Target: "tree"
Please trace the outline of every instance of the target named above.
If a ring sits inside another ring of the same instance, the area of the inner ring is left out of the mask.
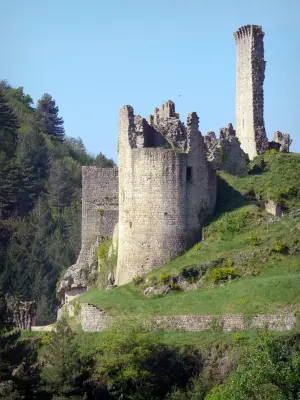
[[[41,132],[49,136],[53,142],[56,142],[60,143],[64,142],[64,138],[65,134],[63,117],[58,117],[59,109],[55,101],[50,94],[46,93],[38,101],[36,111],[36,117],[37,125]]]
[[[16,159],[15,163],[18,174],[18,215],[21,216],[32,209],[37,199],[44,190],[45,181],[48,177],[49,159],[49,154],[44,137],[37,129],[33,129],[25,134],[21,135],[16,153]]]
[[[116,167],[116,166],[115,162],[111,159],[108,159],[104,154],[100,152],[96,157],[95,160],[95,165],[102,168],[112,168]]]
[[[13,111],[11,107],[7,102],[2,91],[0,91],[0,146],[1,152],[5,153],[6,157],[11,158],[14,154],[17,144],[17,139],[18,135],[17,131],[19,127],[16,116]]]
[[[81,169],[79,164],[70,157],[66,157],[62,159],[54,159],[52,162],[47,186],[49,197],[49,204],[59,212],[63,211],[63,208],[71,204],[75,200],[79,199],[81,193],[80,189],[81,183]]]
[[[206,398],[208,400],[225,400],[229,399],[236,400],[285,400],[300,399],[300,393],[300,336],[299,332],[288,337],[281,337],[277,338],[269,333],[265,333],[258,337],[258,345],[255,349],[251,349],[246,355],[244,363],[241,364],[237,371],[232,374],[225,383],[214,388]]]
[[[80,375],[81,371],[80,364],[80,359],[75,338],[75,333],[73,333],[65,318],[64,317],[57,321],[56,329],[52,331],[51,338],[47,344],[41,357],[43,365],[42,376],[45,384],[53,394],[60,395],[71,395],[80,392],[75,379]]]
[[[14,167],[13,157],[14,157],[17,145],[18,131],[19,126],[13,110],[7,102],[1,90],[0,93],[0,218],[7,217],[16,201],[16,197],[18,188],[14,183],[13,175]]]
[[[129,399],[136,400],[151,399],[155,400],[163,399],[173,386],[185,387],[190,378],[201,370],[202,366],[201,357],[197,350],[187,347],[181,348],[164,344],[154,322],[155,331],[148,331],[145,322],[138,318],[134,319],[117,321],[101,338],[101,342],[98,347],[99,353],[96,359],[96,370],[93,376],[98,382],[105,382],[107,388],[113,399]],[[147,324],[152,323],[148,319]]]

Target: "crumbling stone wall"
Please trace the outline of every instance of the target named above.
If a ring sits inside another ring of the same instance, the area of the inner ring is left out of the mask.
[[[115,168],[101,168],[93,166],[82,167],[82,246],[76,264],[72,265],[65,273],[58,286],[57,292],[63,302],[69,300],[69,295],[65,296],[66,292],[72,292],[74,289],[85,288],[97,278],[97,265],[96,254],[99,244],[113,235],[114,228],[118,221],[118,170]]]
[[[209,216],[213,214],[216,200],[216,173],[214,168],[208,161],[206,157],[207,150],[203,138],[199,129],[199,119],[196,112],[188,113],[187,122],[187,151],[186,160],[187,164],[186,168],[190,170],[191,177],[186,176],[184,181],[186,184],[185,188],[187,197],[186,235],[186,247],[188,248],[201,239],[201,233],[200,228]]]
[[[273,140],[270,144],[271,146],[269,147],[276,147],[271,145],[273,144],[277,144],[276,148],[281,152],[283,152],[288,153],[289,151],[290,146],[292,142],[292,141],[289,134],[284,134],[279,131],[276,131],[274,134]]]
[[[207,156],[209,161],[213,164],[216,169],[224,170],[234,175],[241,176],[245,176],[247,172],[248,155],[242,150],[241,146],[231,123],[230,123],[225,127],[220,129],[220,138],[218,139],[213,131],[208,132],[204,139],[207,149]]]
[[[280,217],[283,215],[282,208],[279,204],[276,203],[272,200],[268,200],[268,201],[264,203],[264,207],[266,211],[270,214],[274,216]]]
[[[268,149],[268,142],[265,130],[264,121],[264,99],[263,86],[265,74],[264,46],[263,41],[264,33],[261,26],[253,25],[247,25],[238,29],[234,34],[234,36],[237,46],[236,83],[236,128],[237,136],[240,140],[242,149],[248,154],[250,159],[253,159],[256,155],[261,154]]]
[[[83,331],[94,332],[101,332],[112,324],[113,318],[97,307],[90,304],[81,304],[80,308],[79,321],[81,324]]]
[[[114,227],[118,220],[118,170],[115,168],[100,168],[93,166],[87,166],[82,168],[82,247],[97,237],[112,237]]]
[[[215,173],[206,160],[204,143],[198,128],[198,118],[195,113],[188,118],[188,130],[175,113],[175,106],[173,102],[168,102],[159,110],[155,110],[154,115],[149,117],[150,125],[144,118],[134,115],[132,106],[125,106],[120,109],[119,132],[119,232],[118,261],[116,276],[116,284],[123,284],[128,282],[138,274],[142,275],[163,264],[176,256],[200,239],[201,235],[201,223],[203,214],[212,214],[215,204],[216,182]]]

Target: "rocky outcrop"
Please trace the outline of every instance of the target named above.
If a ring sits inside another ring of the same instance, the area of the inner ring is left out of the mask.
[[[91,266],[79,264],[75,264],[69,268],[64,275],[58,286],[57,292],[60,297],[63,297],[64,294],[72,289],[79,288],[84,288],[88,287],[91,282],[96,278],[97,274],[97,266],[95,265]]]
[[[75,264],[68,268],[59,283],[57,290],[57,295],[61,298],[63,303],[67,300],[68,293],[75,289],[86,288],[96,281],[97,277],[97,263],[96,252],[99,245],[99,241],[97,239],[96,242],[88,248],[86,247],[82,248],[77,261]],[[73,297],[71,293],[71,297]]]

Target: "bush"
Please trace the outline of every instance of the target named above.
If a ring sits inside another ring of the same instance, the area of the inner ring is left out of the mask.
[[[193,251],[198,252],[201,250],[201,242],[199,242],[195,244],[192,249]]]
[[[171,277],[169,273],[162,273],[160,276],[159,281],[160,279],[160,282],[164,283],[168,283],[170,281]]]
[[[80,303],[76,301],[74,304],[74,315],[75,317],[79,316],[79,315],[81,311],[81,305]]]
[[[212,282],[216,284],[220,282],[228,280],[230,278],[235,278],[239,275],[236,272],[236,268],[232,267],[225,267],[223,268],[215,268],[211,270],[209,274],[209,278]]]
[[[134,400],[151,399],[163,399],[171,390],[175,385],[179,388],[184,388],[192,377],[200,372],[202,365],[201,356],[198,351],[190,347],[178,347],[161,343],[159,333],[148,331],[137,323],[132,324],[125,321],[122,325],[122,332],[119,328],[120,324],[113,326],[102,336],[98,351],[95,358],[95,371],[93,377],[96,382],[102,382],[108,387],[110,398],[115,399],[130,399]]]
[[[272,252],[279,254],[287,254],[289,249],[287,245],[280,240],[282,239],[276,239],[274,242],[274,247],[272,248]]]
[[[255,246],[259,246],[261,244],[261,240],[254,234],[251,234],[248,238],[249,242],[253,245]]]
[[[101,288],[106,288],[108,281],[108,276],[110,273],[114,273],[117,263],[117,249],[112,249],[112,241],[113,240],[109,239],[100,244],[97,251],[98,267],[99,272],[98,279],[98,286]]]
[[[144,277],[141,276],[137,274],[133,279],[133,282],[136,286],[137,285],[141,284],[144,280]]]
[[[238,332],[234,335],[234,344],[237,344],[245,341],[245,336],[242,334],[244,333]]]

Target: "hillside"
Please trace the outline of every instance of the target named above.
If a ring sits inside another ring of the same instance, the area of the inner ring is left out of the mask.
[[[98,306],[112,314],[132,313],[170,315],[240,313],[244,314],[267,313],[279,313],[285,311],[296,311],[300,303],[299,287],[300,283],[300,193],[299,186],[300,154],[284,154],[270,151],[250,162],[248,177],[239,178],[223,172],[219,173],[219,188],[217,209],[215,217],[204,229],[204,240],[182,255],[144,277],[136,277],[135,282],[117,288],[108,292],[97,288],[91,289],[77,299],[81,302],[87,302]],[[254,202],[271,199],[282,206],[284,213],[283,217],[272,217]],[[142,294],[146,290],[148,295]]]

